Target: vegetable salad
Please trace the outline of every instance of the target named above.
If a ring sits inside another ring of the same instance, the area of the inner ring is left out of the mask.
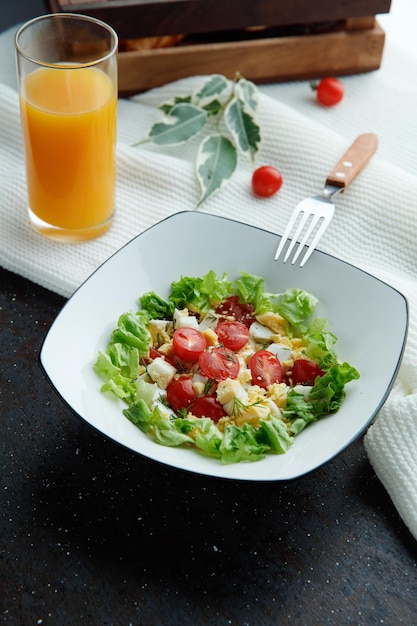
[[[170,296],[166,300],[153,291],[139,297],[140,309],[122,314],[105,350],[100,352],[93,368],[104,381],[100,390],[120,398],[126,405],[123,415],[160,444],[170,446],[189,446],[224,463],[261,460],[268,453],[285,453],[299,433],[309,424],[338,410],[345,397],[345,384],[360,377],[355,367],[339,360],[335,351],[336,337],[328,329],[327,321],[313,315],[318,299],[301,289],[290,289],[278,294],[267,293],[264,278],[243,272],[233,283],[226,274],[219,276],[212,270],[202,277],[183,277],[172,283]]]

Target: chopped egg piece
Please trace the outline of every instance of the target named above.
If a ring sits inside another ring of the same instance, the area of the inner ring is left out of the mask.
[[[148,329],[151,335],[153,345],[159,346],[170,340],[171,338],[173,323],[167,320],[151,319],[148,324]]]
[[[204,333],[205,331],[209,329],[214,330],[218,324],[219,317],[213,310],[209,310],[199,324],[199,330]]]
[[[204,395],[205,387],[205,383],[199,382],[194,382],[193,380],[192,384],[194,391],[197,397],[203,396]]]
[[[275,355],[281,363],[285,361],[290,361],[292,354],[292,349],[286,345],[281,343],[273,343],[268,346],[267,350]]]
[[[232,415],[236,404],[237,403],[244,405],[248,404],[248,393],[243,387],[237,379],[227,379],[218,383],[216,392],[217,400],[222,404],[225,411],[228,415]]]
[[[158,400],[154,402],[152,406],[152,410],[156,408],[158,408],[162,415],[167,419],[171,417],[175,417],[175,413],[171,408],[167,406],[163,403]]]
[[[287,335],[287,322],[280,314],[269,311],[256,316],[257,321],[262,325],[266,326],[276,334]]]
[[[271,329],[264,325],[258,322],[253,322],[249,329],[250,336],[256,341],[273,341],[273,337],[275,333]]]
[[[203,331],[202,330],[204,337],[205,337],[207,346],[214,346],[218,344],[218,337],[214,330],[208,328]],[[201,327],[200,330],[201,332]]]
[[[280,409],[284,409],[286,402],[288,390],[286,383],[274,383],[268,387],[267,395]]]
[[[294,386],[294,390],[295,392],[303,395],[305,399],[307,399],[309,395],[312,388],[312,386],[298,384]]]
[[[173,378],[177,371],[176,368],[169,363],[164,359],[160,357],[156,357],[147,367],[147,372],[151,379],[162,389],[166,389]]]
[[[251,379],[252,379],[250,370],[246,367],[241,367],[241,368],[238,375],[238,380],[242,386],[249,385],[251,384]]]
[[[186,308],[182,310],[175,309],[173,315],[173,321],[175,329],[188,327],[198,330],[199,326],[197,318],[193,315],[189,315],[189,310]]]

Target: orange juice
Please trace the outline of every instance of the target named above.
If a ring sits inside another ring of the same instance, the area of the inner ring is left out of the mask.
[[[114,209],[116,121],[117,93],[111,79],[101,70],[93,68],[42,68],[31,73],[25,78],[21,96],[21,108],[22,128],[25,148],[29,205],[30,211],[44,223],[65,231],[83,233],[86,238],[98,235],[97,228],[104,230],[109,226]]]

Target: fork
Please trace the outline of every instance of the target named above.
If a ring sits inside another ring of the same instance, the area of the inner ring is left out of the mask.
[[[333,217],[335,207],[333,199],[338,193],[343,192],[365,167],[376,150],[378,145],[378,137],[372,133],[366,133],[359,136],[347,150],[328,176],[321,194],[303,199],[294,209],[277,249],[274,259],[278,260],[288,241],[288,246],[283,260],[284,264],[289,258],[298,242],[291,264],[295,264],[303,249],[308,246],[306,251],[300,263],[300,268],[304,265],[314,250]]]

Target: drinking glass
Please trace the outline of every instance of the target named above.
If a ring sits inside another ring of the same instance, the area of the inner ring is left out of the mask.
[[[114,215],[116,170],[117,64],[118,37],[109,25],[91,17],[68,13],[43,15],[28,22],[16,32],[15,41],[22,132],[25,157],[29,219],[35,229],[44,235],[60,241],[75,242],[94,238],[104,233],[110,226]]]

